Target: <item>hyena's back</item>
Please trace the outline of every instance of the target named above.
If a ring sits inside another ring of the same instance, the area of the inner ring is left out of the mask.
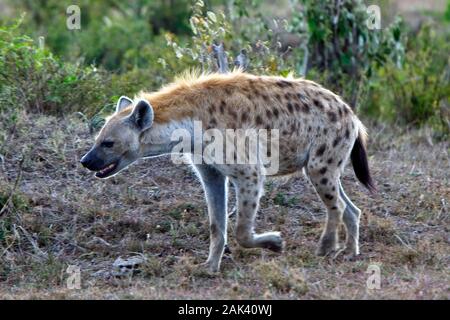
[[[233,73],[229,75],[202,79],[196,84],[189,85],[195,88],[195,99],[198,103],[194,108],[194,117],[202,121],[205,128],[240,129],[238,128],[279,129],[280,144],[279,175],[289,174],[299,170],[309,158],[312,165],[316,161],[323,164],[339,166],[343,164],[347,158],[358,134],[360,123],[350,108],[343,102],[341,98],[330,91],[311,81],[300,79],[289,79],[265,76],[260,77],[242,73]]]

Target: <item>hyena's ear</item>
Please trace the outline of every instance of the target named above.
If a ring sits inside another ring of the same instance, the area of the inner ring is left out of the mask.
[[[121,96],[118,101],[116,107],[116,113],[120,112],[121,111],[125,108],[132,104],[134,102],[131,99],[125,96]]]
[[[130,120],[142,131],[147,129],[151,127],[152,123],[153,123],[154,115],[153,109],[149,102],[145,100],[139,100],[136,104],[130,116]]]

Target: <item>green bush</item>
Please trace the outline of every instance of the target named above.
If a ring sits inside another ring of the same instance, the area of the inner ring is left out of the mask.
[[[45,112],[55,114],[64,114],[77,111],[84,112],[90,110],[93,106],[106,103],[110,99],[109,88],[110,76],[100,69],[89,66],[85,67],[78,64],[63,63],[41,44],[37,45],[30,37],[19,35],[17,31],[19,23],[12,26],[0,27],[0,82],[1,86],[0,93],[2,104],[1,108],[10,107],[22,109],[33,112]]]
[[[392,120],[400,124],[404,124],[420,126],[424,124],[431,124],[440,131],[449,132],[450,70],[450,59],[448,53],[450,49],[450,34],[437,33],[434,26],[430,24],[425,24],[415,37],[411,37],[406,52],[405,61],[399,66],[390,62],[379,68],[369,84],[367,97],[363,111],[368,114],[383,120]]]
[[[203,1],[195,1],[190,22],[193,38],[187,45],[180,45],[168,36],[168,42],[173,48],[178,58],[197,63],[203,70],[214,70],[216,61],[213,57],[210,46],[215,41],[224,42],[226,48],[234,57],[241,49],[245,49],[250,60],[249,71],[256,73],[275,74],[285,74],[292,72],[314,78],[349,97],[351,103],[356,104],[359,88],[371,74],[374,60],[379,66],[388,61],[400,62],[404,54],[405,30],[402,22],[399,18],[389,26],[381,30],[369,30],[366,23],[369,17],[365,6],[361,0],[344,0],[338,4],[328,1],[306,0],[291,0],[292,15],[289,19],[269,24],[261,11],[261,1],[236,1],[234,6],[228,9],[228,13],[208,11]],[[297,35],[299,43],[296,48],[284,48],[279,37],[284,33]],[[229,55],[229,64],[233,63]]]
[[[66,0],[37,0],[33,1],[23,0],[11,1],[11,7],[15,9],[16,14],[27,13],[21,28],[23,34],[27,34],[36,39],[40,36],[45,36],[48,48],[55,54],[61,57],[66,61],[76,61],[82,56],[86,64],[95,64],[103,67],[108,70],[124,72],[136,67],[144,68],[152,66],[139,56],[140,49],[154,42],[155,35],[161,34],[166,31],[177,34],[186,34],[189,30],[189,6],[190,0],[144,0],[129,2],[124,1],[102,0],[97,1],[81,0],[76,3],[80,8],[81,14],[81,30],[67,30],[66,25],[66,9],[74,2]]]
[[[308,73],[312,71],[312,75],[321,74],[320,81],[328,87],[344,96],[351,106],[357,108],[359,103],[362,92],[372,74],[373,69],[387,62],[400,63],[403,57],[406,31],[401,19],[397,18],[392,24],[381,29],[369,29],[367,25],[369,18],[366,5],[360,0],[344,0],[337,3],[333,1],[299,0],[303,7],[303,11],[295,11],[297,18],[307,26],[303,31],[308,42]]]
[[[444,18],[447,23],[450,22],[450,1],[448,0],[447,3],[447,5],[446,10],[444,14]]]

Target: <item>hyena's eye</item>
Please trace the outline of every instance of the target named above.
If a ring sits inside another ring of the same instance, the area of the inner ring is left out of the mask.
[[[114,142],[112,141],[105,141],[101,143],[101,147],[110,148],[112,148],[114,144]]]

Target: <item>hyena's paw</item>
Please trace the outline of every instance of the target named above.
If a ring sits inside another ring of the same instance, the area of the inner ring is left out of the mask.
[[[341,259],[345,261],[353,261],[358,257],[359,253],[359,249],[352,246],[347,246],[337,251],[334,256],[333,259]]]
[[[262,247],[271,250],[271,251],[279,253],[283,251],[283,240],[279,232],[269,232],[258,236],[261,246]]]
[[[207,273],[212,273],[212,274],[220,272],[219,271],[219,267],[220,269],[219,263],[210,261],[207,260],[199,265],[199,270],[203,271]]]
[[[320,241],[319,246],[316,251],[316,255],[319,256],[328,256],[332,254],[338,250],[338,246],[337,242],[336,237],[335,235],[326,235],[322,237]]]

